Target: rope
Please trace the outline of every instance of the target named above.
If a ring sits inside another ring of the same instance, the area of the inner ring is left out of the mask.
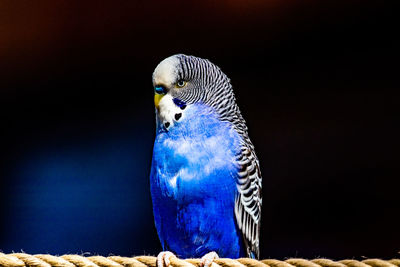
[[[33,255],[22,253],[16,253],[8,254],[0,253],[0,266],[7,267],[23,267],[27,266],[34,267],[90,267],[120,267],[124,266],[135,267],[156,267],[156,257],[150,256],[127,257],[113,256],[106,257],[100,256],[94,256],[86,257],[78,255],[72,255],[54,256],[46,254],[39,254]],[[348,259],[337,261],[322,258],[311,260],[293,258],[282,261],[273,259],[267,259],[258,261],[253,259],[245,258],[235,259],[220,258],[214,260],[210,267],[400,267],[400,259],[385,260],[377,259],[366,259],[361,261]],[[175,257],[170,257],[171,267],[201,267],[201,259],[179,259]]]

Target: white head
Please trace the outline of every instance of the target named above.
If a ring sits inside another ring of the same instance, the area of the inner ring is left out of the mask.
[[[206,59],[181,54],[177,54],[169,57],[160,62],[155,69],[153,73],[153,84],[155,92],[154,100],[158,121],[164,124],[167,129],[179,120],[184,118],[184,109],[189,105],[200,102],[223,112],[227,110],[219,104],[221,103],[235,105],[234,95],[228,78],[218,67]],[[226,98],[229,101],[221,101]]]
[[[180,61],[177,55],[173,55],[165,59],[158,64],[153,73],[153,84],[155,91],[154,101],[157,112],[157,119],[163,124],[166,129],[173,126],[175,122],[182,119],[183,115],[182,110],[186,108],[186,106],[178,106],[174,103],[172,94],[172,90],[177,90],[184,87],[186,85],[186,81],[179,79],[179,69]]]
[[[165,59],[158,64],[154,71],[153,76],[153,86],[160,85],[164,85],[162,86],[168,87],[172,86],[176,81],[178,69],[178,65],[180,64],[180,60],[178,58],[176,54]]]

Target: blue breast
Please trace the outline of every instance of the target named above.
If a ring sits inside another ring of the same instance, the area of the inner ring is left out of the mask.
[[[222,257],[236,258],[244,255],[242,237],[237,227],[234,212],[234,200],[237,193],[236,178],[238,167],[235,162],[235,156],[239,151],[240,137],[228,122],[223,122],[219,120],[216,113],[210,108],[201,104],[194,104],[187,107],[181,120],[168,130],[158,129],[154,146],[151,174],[151,189],[156,227],[164,250],[169,250],[184,258],[193,257],[200,257],[211,251],[215,251]]]

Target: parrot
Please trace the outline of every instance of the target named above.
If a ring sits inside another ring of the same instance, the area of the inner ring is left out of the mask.
[[[156,129],[150,173],[150,188],[155,226],[163,250],[157,257],[157,266],[169,266],[171,256],[187,258],[202,258],[204,266],[208,266],[218,257],[231,258],[248,257],[258,259],[262,197],[262,178],[258,159],[248,133],[248,129],[237,104],[230,80],[218,67],[207,59],[181,54],[177,54],[166,58],[157,65],[152,76],[156,121]]]

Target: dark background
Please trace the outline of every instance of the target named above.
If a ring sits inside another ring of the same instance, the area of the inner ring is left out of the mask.
[[[0,117],[1,121],[0,250],[6,253],[23,250],[28,253],[90,253],[125,255],[156,254],[161,250],[153,223],[148,177],[155,129],[151,74],[160,60],[175,53],[185,53],[210,59],[230,77],[261,163],[263,178],[263,212],[261,246],[263,258],[308,257],[328,257],[337,259],[347,257],[397,257],[400,250],[399,209],[399,138],[397,109],[399,104],[399,47],[395,8],[384,1],[227,1],[49,1],[0,1]]]

